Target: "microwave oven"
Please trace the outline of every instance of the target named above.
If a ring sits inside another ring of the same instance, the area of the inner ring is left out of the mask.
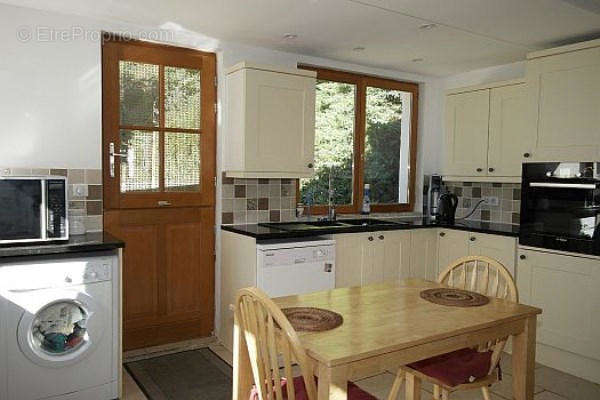
[[[6,244],[54,241],[63,241],[69,239],[68,219],[67,182],[65,177],[59,176],[8,176],[0,178],[0,245]]]

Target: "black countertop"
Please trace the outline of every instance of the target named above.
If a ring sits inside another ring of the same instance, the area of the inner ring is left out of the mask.
[[[234,225],[221,225],[223,230],[249,236],[259,240],[282,239],[325,235],[345,233],[353,233],[396,230],[405,230],[429,228],[443,228],[500,235],[514,237],[518,237],[519,233],[519,226],[517,225],[479,221],[461,220],[457,221],[453,224],[441,223],[427,218],[417,217],[408,217],[406,218],[373,218],[400,223],[395,225],[361,226],[349,226],[340,228],[316,229],[301,231],[286,231],[270,226],[269,227],[256,224]],[[342,217],[338,221],[343,222]]]
[[[113,250],[124,247],[125,243],[106,232],[92,232],[82,235],[72,235],[68,241],[45,243],[20,244],[8,245],[0,245],[0,258],[9,257],[34,256],[98,251]]]

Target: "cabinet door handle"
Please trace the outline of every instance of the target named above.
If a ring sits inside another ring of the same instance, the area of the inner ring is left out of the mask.
[[[481,168],[477,168],[476,170],[477,172],[481,172],[484,170]]]
[[[308,163],[307,167],[309,168],[313,168],[314,164],[313,166],[313,163]]]
[[[171,203],[168,201],[161,200],[157,202],[158,206],[161,207],[167,207],[171,206]]]
[[[381,240],[384,240],[384,235],[379,235],[379,237],[377,237]]]
[[[490,172],[494,172],[495,169],[493,168],[489,168],[488,171]]]
[[[324,272],[331,273],[333,268],[333,264],[331,263],[325,263],[324,266]]]
[[[443,237],[447,234],[444,232],[440,232],[439,235],[441,237]]]
[[[527,152],[523,154],[523,155],[524,158],[528,158],[532,155],[528,152]]]
[[[522,254],[521,254],[519,258],[522,260],[525,260],[527,258],[526,255]]]
[[[476,241],[476,237],[472,236],[471,238],[470,236],[470,241],[472,241],[472,242]]]
[[[369,236],[368,239],[369,241],[373,241],[374,239],[374,237],[373,236]]]

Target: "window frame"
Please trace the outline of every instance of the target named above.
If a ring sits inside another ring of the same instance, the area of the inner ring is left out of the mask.
[[[367,87],[374,87],[384,89],[399,90],[411,93],[412,97],[410,126],[411,126],[409,150],[410,158],[408,176],[408,203],[382,204],[371,204],[371,212],[401,212],[414,210],[415,200],[416,164],[417,150],[419,99],[419,84],[368,75],[336,70],[315,66],[300,64],[298,68],[316,71],[318,80],[325,80],[356,85],[353,169],[353,199],[352,204],[335,206],[338,214],[355,214],[360,213],[363,201],[365,156],[364,152],[366,136],[366,97]],[[327,214],[327,205],[316,205],[312,207],[312,214],[322,215]],[[301,203],[300,184],[299,178],[296,182],[296,201]]]

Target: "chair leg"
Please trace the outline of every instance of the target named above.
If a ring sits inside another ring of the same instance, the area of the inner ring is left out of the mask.
[[[421,400],[421,379],[410,373],[406,373],[405,376],[406,381],[405,388],[405,400]]]
[[[484,400],[491,400],[490,393],[488,387],[485,387],[485,386],[481,388],[483,395]]]
[[[449,391],[445,389],[442,389],[441,392],[441,399],[444,400],[449,400]]]
[[[388,398],[388,400],[397,400],[398,395],[404,379],[404,373],[405,372],[400,369],[398,369],[395,380],[390,391]]]
[[[440,400],[440,389],[439,385],[435,385],[434,383],[433,388],[433,396],[434,400]]]

